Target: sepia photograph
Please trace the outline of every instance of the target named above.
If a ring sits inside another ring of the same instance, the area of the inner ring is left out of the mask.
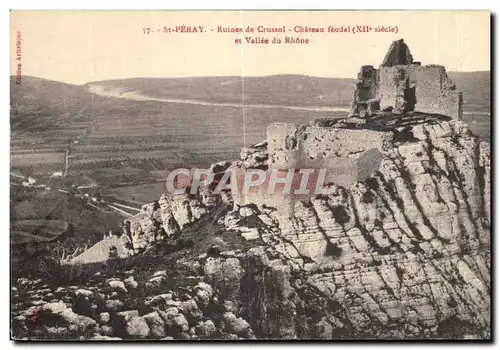
[[[492,340],[491,211],[491,12],[485,11],[317,11],[10,10],[10,339],[14,341],[206,341],[317,340],[339,341]]]

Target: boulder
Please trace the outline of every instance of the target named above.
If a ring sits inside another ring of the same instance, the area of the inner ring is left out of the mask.
[[[76,289],[75,295],[78,297],[85,297],[89,298],[93,296],[94,293],[92,291],[84,289],[78,289],[77,291]],[[56,292],[58,291],[57,289]]]
[[[47,303],[42,306],[42,310],[49,311],[54,314],[60,314],[64,311],[67,310],[67,307],[65,303],[61,301],[53,303]]]
[[[139,311],[137,310],[128,310],[126,311],[122,311],[117,313],[117,316],[121,318],[126,322],[127,322],[134,317],[139,317]]]
[[[238,335],[242,335],[248,332],[249,329],[251,329],[249,323],[243,319],[238,317],[231,312],[225,312],[223,315],[224,324],[225,326],[225,330],[229,333],[233,333]]]
[[[112,290],[119,291],[124,293],[128,293],[128,291],[123,281],[113,280],[108,283]]]
[[[112,327],[108,325],[102,325],[100,328],[100,334],[106,336],[112,336],[114,331]]]
[[[200,289],[196,289],[194,299],[198,305],[202,308],[204,308],[208,306],[210,302],[210,295],[206,290]]]
[[[178,307],[169,307],[164,311],[157,309],[156,311],[163,320],[164,321],[166,326],[171,327],[174,325],[174,318],[178,316],[180,314],[178,309],[176,308]]]
[[[181,302],[180,308],[182,311],[182,313],[190,319],[195,320],[200,319],[203,315],[202,311],[198,308],[198,306],[195,301],[195,300],[191,299],[186,301]]]
[[[217,330],[214,324],[211,320],[208,320],[204,322],[199,322],[197,326],[195,327],[196,333],[197,335],[205,337],[210,337],[216,334]]]
[[[101,312],[99,316],[99,321],[101,324],[105,324],[109,322],[110,320],[110,314],[107,312]]]
[[[199,282],[193,287],[193,291],[202,290],[206,292],[210,299],[213,295],[213,288],[208,284],[204,282]]]
[[[183,314],[179,314],[173,318],[173,324],[182,331],[186,333],[189,329],[189,325],[187,320]]]
[[[165,337],[165,323],[158,313],[157,311],[150,313],[143,316],[147,323],[149,327],[150,331],[150,335],[156,338],[161,338]]]
[[[223,308],[225,312],[231,312],[235,311],[233,306],[233,302],[231,301],[224,301],[223,304]]]
[[[91,318],[86,316],[79,315],[73,312],[72,309],[66,309],[59,314],[63,320],[72,325],[76,325],[79,332],[88,332],[93,330],[97,330],[97,322]]]
[[[166,294],[162,294],[151,297],[148,297],[145,302],[145,305],[153,307],[158,306],[164,305],[169,301],[171,301],[173,296],[172,293],[164,293]]]
[[[111,311],[115,311],[115,312],[120,310],[124,307],[124,303],[122,301],[115,299],[110,299],[105,301],[105,308]]]
[[[180,333],[179,338],[182,340],[191,340],[191,337],[187,331],[184,331]]]
[[[148,337],[150,334],[150,329],[147,322],[144,317],[137,316],[133,316],[128,320],[126,328],[126,332],[128,336],[132,339],[142,339]]]
[[[161,271],[156,271],[153,275],[153,277],[162,276],[166,277],[164,278],[168,277],[167,275],[167,271],[165,270],[159,270]]]
[[[156,287],[158,287],[166,281],[166,276],[160,275],[159,276],[153,277],[146,283],[146,286],[151,288]]]
[[[135,277],[131,276],[125,279],[124,280],[124,284],[126,288],[130,289],[134,289],[138,287],[138,282],[134,280],[134,278]]]

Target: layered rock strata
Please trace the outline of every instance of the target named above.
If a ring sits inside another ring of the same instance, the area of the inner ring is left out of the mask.
[[[455,121],[419,124],[406,131],[406,142],[395,140],[392,148],[385,150],[379,169],[372,177],[346,188],[331,184],[327,194],[293,202],[293,212],[285,217],[269,206],[237,208],[225,216],[228,229],[255,233],[244,238],[262,241],[268,255],[259,263],[269,270],[281,269],[282,287],[289,290],[287,295],[273,302],[285,303],[302,290],[331,306],[319,309],[313,318],[320,317],[330,338],[337,334],[344,336],[407,337],[439,337],[449,322],[454,322],[464,336],[488,337],[490,322],[490,178],[489,145],[476,139],[464,123]],[[294,312],[290,311],[289,317],[281,322],[292,325],[285,331],[276,330],[272,337],[293,336],[308,336],[301,329]],[[263,309],[275,309],[268,300]],[[264,290],[267,282],[265,278],[260,281]],[[274,261],[266,259],[269,254],[274,255]],[[300,295],[296,301],[304,303]],[[300,286],[299,290],[288,286]]]

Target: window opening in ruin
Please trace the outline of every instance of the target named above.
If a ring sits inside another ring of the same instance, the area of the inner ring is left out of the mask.
[[[416,100],[416,90],[415,86],[413,86],[404,89],[404,95],[405,105],[404,112],[414,111],[415,110]]]

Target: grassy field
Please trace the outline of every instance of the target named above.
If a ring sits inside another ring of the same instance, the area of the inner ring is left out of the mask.
[[[10,226],[10,239],[12,244],[20,243],[37,242],[37,243],[48,242],[56,238],[68,230],[69,225],[66,221],[56,220],[34,219],[36,220],[27,220],[11,221]]]
[[[117,98],[103,97],[88,93],[87,86],[77,86],[29,77],[24,77],[22,87],[12,85],[11,134],[11,169],[27,174],[40,175],[63,169],[65,150],[71,149],[71,172],[90,177],[103,186],[109,188],[126,183],[153,182],[157,180],[156,173],[178,166],[205,166],[224,159],[233,159],[238,156],[241,147],[248,146],[265,138],[265,127],[273,121],[308,122],[317,117],[324,117],[333,114],[325,112],[227,106],[212,106],[168,103],[152,101],[133,101]],[[250,78],[248,86],[249,100],[258,103],[284,103],[293,89],[293,104],[306,105],[309,98],[297,99],[305,90],[315,94],[320,91],[347,84],[347,79],[330,80],[321,78],[289,77],[283,76],[276,78]],[[216,102],[237,101],[238,92],[225,83],[226,78],[207,78],[205,85],[202,78],[182,80],[174,79],[151,80],[150,92],[156,89],[158,96],[176,90],[172,97],[211,98]],[[132,79],[130,88],[141,82]],[[336,102],[342,104],[346,103],[343,97]],[[233,93],[232,97],[226,94],[228,88]],[[295,79],[301,84],[291,84]],[[270,89],[264,95],[263,88]],[[122,174],[115,170],[124,169]]]
[[[166,186],[164,182],[160,182],[156,183],[144,184],[132,186],[117,187],[106,191],[105,194],[113,197],[119,200],[130,201],[139,203],[143,204],[152,202],[158,199],[162,194],[166,192]]]
[[[65,240],[64,245],[68,247],[76,247],[94,243],[101,239],[104,233],[110,230],[116,230],[118,223],[122,221],[123,217],[115,213],[105,213],[94,209],[85,205],[81,199],[57,192],[53,191],[43,191],[28,193],[23,192],[22,188],[13,187],[11,190],[10,213],[11,224],[16,226],[11,226],[11,230],[16,227],[21,231],[25,231],[31,222],[30,234],[38,229],[44,232],[51,231],[53,236],[61,230],[56,227],[48,226],[50,222],[56,223],[61,221],[72,225],[73,234]],[[22,222],[22,226],[18,225]]]

